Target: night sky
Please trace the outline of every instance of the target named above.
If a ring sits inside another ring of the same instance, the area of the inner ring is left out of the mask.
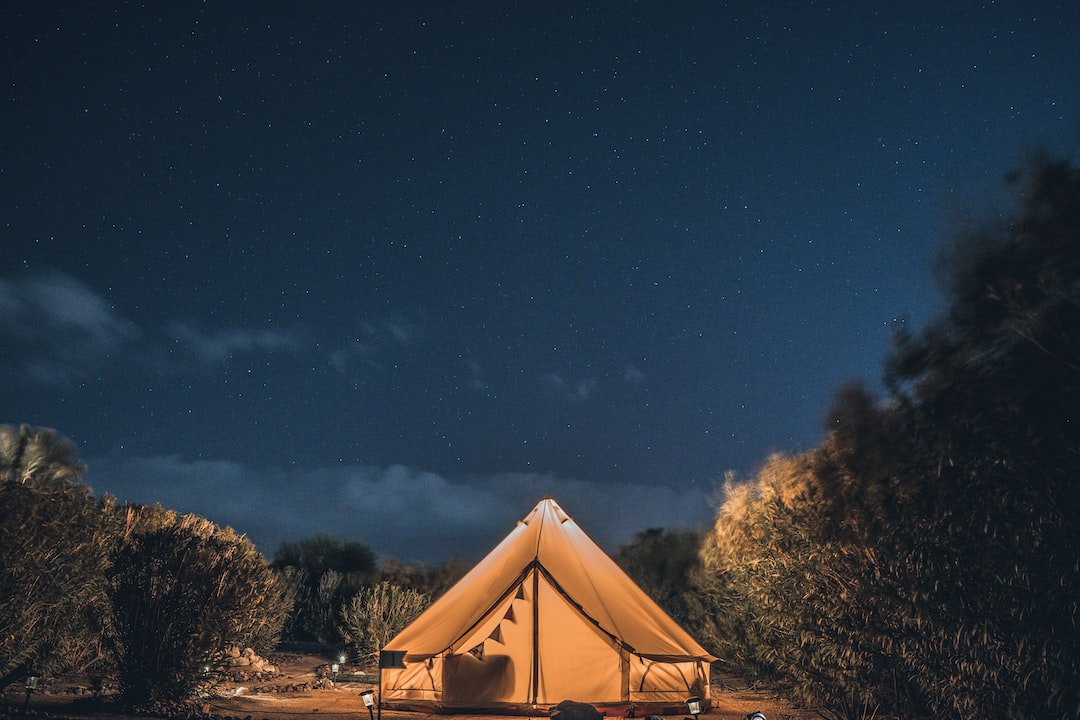
[[[805,450],[819,443],[832,394],[846,380],[876,384],[896,324],[916,329],[943,308],[933,262],[951,228],[1003,201],[1002,177],[1037,146],[1074,158],[1080,139],[1080,2],[745,2],[566,3],[334,2],[5,3],[0,13],[0,422],[52,427],[76,443],[94,493],[194,512],[247,534],[267,556],[283,541],[327,532],[403,560],[478,559],[548,492],[608,551],[645,528],[706,525],[727,471],[746,478],[772,453]]]

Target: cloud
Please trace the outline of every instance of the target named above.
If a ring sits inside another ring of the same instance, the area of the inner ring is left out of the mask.
[[[579,403],[586,402],[597,388],[596,380],[589,378],[583,378],[572,381],[567,381],[557,372],[549,372],[542,377],[548,390],[568,401]]]
[[[354,372],[358,366],[367,370],[381,371],[390,363],[387,359],[403,348],[421,342],[425,334],[416,325],[403,318],[397,317],[380,322],[360,322],[354,337],[328,353],[328,362],[333,369],[344,375]]]
[[[239,355],[264,351],[287,350],[292,351],[301,349],[308,345],[303,333],[298,331],[275,329],[262,329],[254,330],[237,328],[208,332],[191,323],[178,322],[173,324],[171,328],[173,340],[181,349],[194,355],[204,364],[213,365],[224,363]]]
[[[90,376],[125,350],[125,346],[138,338],[139,334],[134,325],[122,317],[105,298],[66,274],[55,273],[11,281],[0,279],[0,371],[5,382],[52,386],[64,385]]]
[[[396,318],[385,323],[385,329],[396,342],[406,344],[414,342],[420,339],[421,334],[418,328],[411,323],[401,318]]]
[[[164,330],[159,333],[145,332],[118,312],[110,300],[75,278],[61,272],[11,280],[0,278],[0,387],[61,387],[89,380],[109,367],[163,374],[187,373],[193,364],[205,367],[219,366],[245,355],[280,352],[317,354],[324,345],[301,328],[261,327],[214,328],[190,319],[162,323]],[[325,354],[328,364],[342,374],[356,371],[356,367],[378,371],[392,362],[397,353],[422,340],[423,331],[405,319],[394,317],[378,322],[361,322],[355,340]]]
[[[473,390],[480,393],[487,393],[490,387],[482,367],[478,362],[470,360],[466,363],[468,379],[468,387]]]
[[[156,503],[178,511],[195,513],[247,535],[270,558],[283,540],[297,540],[323,531],[341,539],[358,539],[383,556],[408,561],[442,562],[456,556],[472,563],[488,552],[546,495],[550,494],[598,544],[610,553],[649,527],[702,526],[711,522],[710,489],[694,487],[682,490],[650,485],[613,485],[528,473],[509,473],[450,479],[435,473],[399,465],[384,467],[349,465],[307,470],[259,470],[228,461],[192,460],[171,456],[91,459],[85,479],[99,495],[108,493],[125,502]]]

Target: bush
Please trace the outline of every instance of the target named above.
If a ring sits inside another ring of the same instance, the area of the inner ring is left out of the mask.
[[[119,509],[123,525],[110,573],[110,595],[114,616],[113,644],[119,668],[119,683],[124,702],[136,705],[161,701],[168,702],[186,700],[209,679],[206,668],[218,667],[230,646],[249,646],[262,653],[273,648],[290,608],[284,586],[249,540],[196,515],[183,515],[154,506],[126,506]]]
[[[372,657],[388,642],[417,617],[429,604],[428,597],[411,589],[403,588],[384,581],[363,590],[342,606],[340,614],[341,620],[340,630],[345,641],[359,658]]]
[[[1,482],[0,487],[0,599],[0,677],[22,664],[53,672],[82,668],[101,657],[100,632],[107,615],[105,577],[111,534],[106,522],[107,515],[82,486],[70,486],[47,490],[16,482]]]

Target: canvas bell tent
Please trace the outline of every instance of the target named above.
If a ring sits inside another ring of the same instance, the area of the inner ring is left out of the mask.
[[[383,660],[379,675],[383,706],[444,712],[463,711],[533,712],[569,699],[607,708],[633,708],[637,716],[652,712],[685,712],[688,696],[709,697],[709,665],[715,659],[684,631],[607,556],[550,497],[545,497],[500,544],[383,649]]]

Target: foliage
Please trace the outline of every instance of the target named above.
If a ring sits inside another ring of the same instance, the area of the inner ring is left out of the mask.
[[[250,646],[260,653],[271,649],[290,609],[285,588],[249,540],[196,515],[183,515],[154,506],[126,506],[118,510],[123,525],[110,574],[110,594],[114,615],[113,644],[119,668],[120,690],[125,701],[134,704],[187,699],[207,679],[204,668],[218,666],[230,646]]]
[[[930,640],[948,648],[952,662],[945,667],[915,667],[912,671],[931,678],[949,693],[934,709],[973,715],[1080,715],[1080,645],[1078,598],[1080,594],[1080,540],[1070,524],[1080,509],[1080,171],[1066,162],[1037,158],[1019,179],[1020,205],[1007,221],[965,234],[951,249],[948,275],[949,313],[917,336],[901,336],[885,370],[904,433],[918,438],[912,449],[925,477],[933,477],[918,497],[926,511],[917,549],[925,550],[927,537],[936,544],[915,557],[956,558],[942,562],[951,582],[943,588],[925,588],[931,600],[957,610],[943,619],[940,636]]]
[[[888,585],[883,559],[891,556],[877,543],[867,544],[861,536],[868,508],[850,504],[846,513],[837,514],[837,505],[821,466],[830,450],[828,440],[821,448],[801,456],[773,456],[752,483],[732,488],[703,553],[708,567],[715,573],[716,595],[727,600],[721,614],[726,618],[727,658],[745,670],[791,681],[794,696],[839,718],[862,718],[884,708],[912,717],[923,711],[922,700],[895,675],[895,662],[914,628],[907,627],[912,608]],[[856,493],[854,498],[869,500],[873,493]]]
[[[621,568],[674,619],[694,636],[708,635],[706,613],[697,591],[701,570],[699,551],[704,534],[698,530],[650,528],[635,535],[629,544],[620,547],[614,558]]]
[[[383,581],[360,591],[341,607],[340,614],[342,637],[357,657],[363,658],[376,656],[383,646],[417,617],[430,603],[427,595]]]
[[[85,469],[84,464],[77,458],[74,444],[68,439],[58,435],[55,430],[22,424],[17,428],[12,425],[0,425],[0,482],[15,482],[45,489],[60,489],[73,484]]]
[[[372,577],[372,583],[385,581],[403,588],[409,588],[426,595],[434,600],[443,594],[467,573],[471,566],[457,557],[445,562],[434,564],[425,563],[411,564],[404,564],[392,558],[383,558],[380,562],[379,569]]]
[[[0,677],[24,663],[45,672],[81,669],[101,658],[100,631],[107,619],[105,575],[112,532],[106,514],[81,485],[48,489],[6,480],[0,484],[0,599]]]
[[[336,643],[341,640],[338,629],[337,613],[342,603],[366,585],[376,568],[376,556],[370,548],[355,540],[340,541],[328,534],[321,533],[295,542],[283,542],[275,553],[272,565],[287,585],[294,600],[294,610],[284,627],[284,636],[291,640],[314,641],[325,643]]]
[[[292,567],[303,568],[310,576],[318,578],[328,571],[333,571],[345,575],[356,573],[366,574],[372,572],[376,566],[376,556],[372,550],[356,540],[340,541],[331,535],[324,533],[318,533],[313,536],[296,541],[286,541],[281,543],[275,553],[272,564],[277,568]]]
[[[1064,163],[1039,160],[1030,167],[1017,212],[1004,222],[962,235],[948,251],[949,312],[918,335],[899,334],[885,373],[890,398],[881,403],[859,385],[840,389],[829,419],[829,434],[819,447],[796,457],[774,457],[748,485],[732,487],[702,552],[706,570],[703,590],[713,605],[722,655],[738,664],[790,679],[803,699],[842,719],[885,713],[914,717],[1080,717],[1080,634],[1075,630],[1080,617],[1080,542],[1069,523],[1080,509],[1080,206],[1080,174]]]

